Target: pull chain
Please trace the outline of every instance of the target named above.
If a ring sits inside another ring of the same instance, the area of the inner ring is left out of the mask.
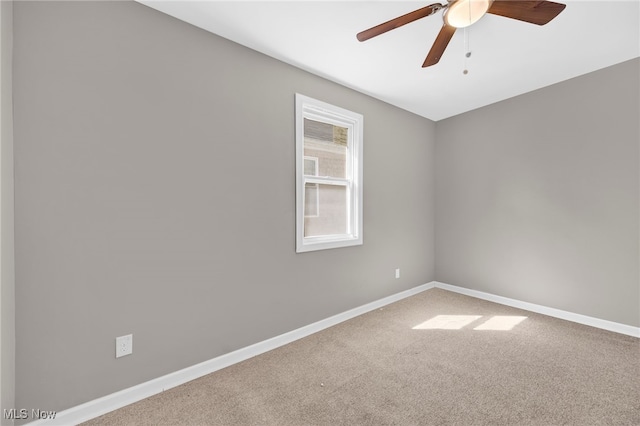
[[[469,38],[468,27],[465,27],[464,30],[464,65],[463,74],[466,75],[468,74],[467,60],[471,55],[471,53],[469,45]]]
[[[469,35],[468,30],[468,26],[464,28],[464,57],[465,55],[464,63],[464,67],[463,74],[466,75],[468,74],[467,60],[470,56],[471,55],[469,47]],[[469,1],[468,4],[469,21],[472,21],[471,20],[471,1]]]

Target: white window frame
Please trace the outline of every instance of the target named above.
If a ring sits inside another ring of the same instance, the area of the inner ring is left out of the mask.
[[[360,245],[363,243],[363,116],[359,114],[297,93],[295,97],[296,121],[296,253]],[[304,118],[348,128],[346,178],[340,178],[304,175]],[[326,185],[337,185],[346,187],[348,200],[347,205],[347,232],[344,234],[304,237],[305,183],[312,183]]]

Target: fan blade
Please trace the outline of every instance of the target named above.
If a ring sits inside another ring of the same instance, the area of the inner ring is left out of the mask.
[[[565,9],[566,5],[549,1],[523,1],[495,0],[487,12],[493,14],[522,21],[539,25],[544,25],[556,17],[561,12]]]
[[[433,45],[426,58],[422,66],[424,68],[438,63],[447,46],[450,41],[456,30],[455,27],[444,24],[435,40]]]
[[[363,31],[357,34],[357,39],[362,42],[374,37],[422,18],[433,14],[443,8],[443,4],[435,3],[430,5],[406,14],[378,25]]]

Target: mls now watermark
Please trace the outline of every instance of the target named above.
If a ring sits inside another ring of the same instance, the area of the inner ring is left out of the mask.
[[[55,411],[49,411],[38,409],[18,409],[15,408],[11,409],[3,409],[4,419],[11,420],[23,420],[30,419],[34,420],[41,419],[55,419],[57,412]]]

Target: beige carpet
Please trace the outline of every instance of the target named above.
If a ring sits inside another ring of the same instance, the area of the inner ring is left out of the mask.
[[[588,327],[436,289],[432,289],[379,310],[374,311],[288,345],[183,385],[90,421],[86,425],[585,425],[640,425],[640,339]]]

